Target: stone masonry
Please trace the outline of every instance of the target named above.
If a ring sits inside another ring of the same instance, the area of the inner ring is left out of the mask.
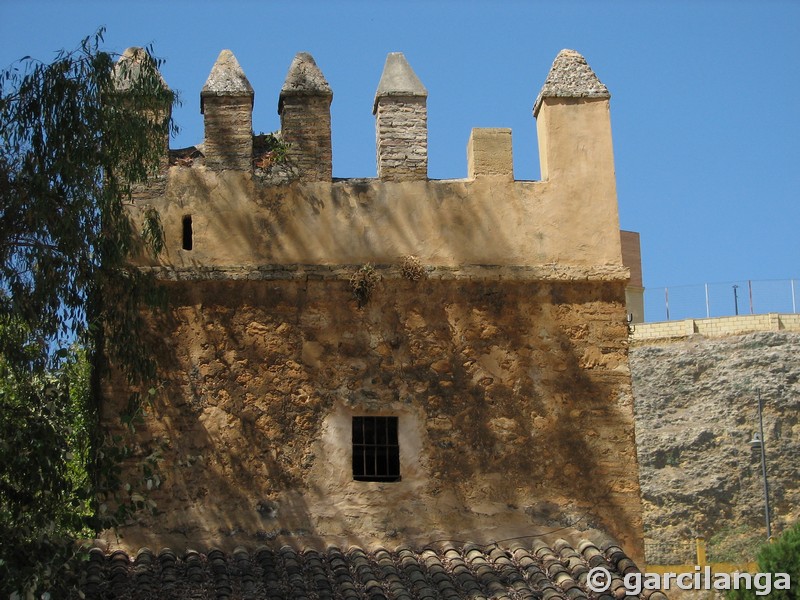
[[[151,343],[161,374],[132,442],[136,450],[125,468],[133,480],[140,462],[156,455],[162,477],[141,484],[158,511],[116,531],[115,543],[129,548],[252,545],[275,539],[298,547],[336,543],[424,545],[442,539],[487,542],[521,536],[612,536],[636,559],[644,555],[624,293],[630,274],[622,261],[607,91],[578,53],[561,52],[535,107],[543,180],[514,181],[510,130],[476,128],[468,138],[468,179],[430,181],[427,177],[426,91],[401,53],[390,53],[375,96],[377,178],[331,180],[329,111],[332,92],[310,55],[297,55],[278,99],[283,139],[291,142],[288,164],[255,169],[247,151],[253,93],[232,53],[223,51],[202,93],[206,127],[205,146],[184,152],[130,213],[135,222],[148,207],[160,212],[167,248],[158,258],[141,257],[139,266],[155,274],[169,295],[169,310],[151,318]],[[358,480],[355,459],[357,448],[356,422],[396,423],[396,439],[376,442],[377,452],[397,452],[398,472],[383,480]],[[111,432],[129,435],[117,422],[131,389],[113,370],[105,381],[104,421]]]
[[[389,53],[383,74],[376,93],[373,112],[376,116],[378,162],[378,177],[384,180],[407,180],[427,177],[427,91],[414,73],[401,53]]]
[[[330,180],[332,175],[331,125],[330,110],[333,95],[330,87],[312,57],[306,53],[299,53],[292,62],[285,82],[280,94],[278,111],[280,115],[282,140],[288,145],[287,151],[291,161],[301,177],[309,180]]]
[[[254,91],[233,54],[228,50],[222,50],[201,92],[201,111],[204,115],[206,137],[204,149],[206,165],[209,169],[249,169],[252,161],[253,144],[252,137],[252,109],[254,98]]]

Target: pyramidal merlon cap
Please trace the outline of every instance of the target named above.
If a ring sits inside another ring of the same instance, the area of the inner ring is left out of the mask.
[[[565,98],[610,98],[610,94],[607,88],[597,77],[582,55],[575,50],[563,49],[557,56],[533,107],[533,114],[536,118],[544,98],[560,97]]]
[[[207,97],[222,96],[254,96],[254,91],[233,53],[226,49],[221,51],[213,67],[206,82],[201,91],[201,114],[204,110],[203,99]]]
[[[327,96],[332,98],[333,93],[328,83],[311,54],[304,52],[300,52],[294,58],[290,66],[279,96],[279,111],[280,113],[285,96]]]
[[[148,65],[151,72],[155,74],[164,90],[169,90],[168,86],[161,75],[156,66],[153,59],[145,49],[140,47],[129,47],[122,54],[114,66],[113,73],[113,79],[115,87],[118,91],[124,92],[130,90],[143,76],[142,69],[144,65]]]
[[[420,97],[427,97],[428,92],[401,52],[388,53],[383,72],[376,93],[373,108],[373,115],[377,110],[378,98],[391,96]]]

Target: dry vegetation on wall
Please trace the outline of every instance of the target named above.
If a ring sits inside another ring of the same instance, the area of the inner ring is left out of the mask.
[[[632,348],[630,362],[636,401],[636,428],[645,521],[645,537],[649,563],[684,562],[693,556],[691,541],[699,534],[710,541],[709,559],[720,561],[753,560],[755,551],[765,536],[763,483],[759,453],[748,445],[758,427],[757,400],[759,391],[764,402],[764,422],[773,530],[776,534],[800,519],[800,485],[797,477],[800,449],[800,333],[764,332],[716,339],[697,337],[683,341],[642,345]]]
[[[400,267],[401,276],[411,281],[417,281],[426,276],[425,268],[418,257],[412,255],[408,255],[403,257]]]
[[[356,270],[350,278],[350,287],[360,309],[363,308],[368,302],[374,290],[380,279],[380,277],[373,266],[367,263]]]

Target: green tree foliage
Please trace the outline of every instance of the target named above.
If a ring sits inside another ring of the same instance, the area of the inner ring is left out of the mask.
[[[89,365],[84,352],[76,351],[55,370],[45,370],[35,366],[38,353],[37,342],[18,323],[0,323],[0,338],[10,351],[0,354],[0,516],[0,578],[5,596],[14,591],[40,588],[44,590],[61,591],[75,579],[68,576],[72,559],[78,557],[81,551],[72,541],[83,533],[91,538],[93,491],[86,467],[88,457],[90,416],[87,412],[89,388]],[[14,353],[27,354],[29,364],[25,364],[18,355],[7,361],[7,356]]]
[[[172,95],[157,72],[158,63],[145,49],[126,55],[115,65],[115,55],[99,50],[103,31],[83,41],[77,51],[62,52],[48,65],[28,58],[0,73],[0,200],[0,315],[16,318],[50,350],[54,344],[68,345],[102,323],[124,322],[129,311],[128,292],[140,285],[141,274],[128,265],[128,258],[144,237],[156,251],[160,246],[160,230],[152,218],[143,236],[133,230],[124,210],[135,186],[145,181],[158,170],[167,136]]]
[[[756,594],[756,590],[734,590],[727,593],[726,597],[730,600],[748,600],[768,597],[772,600],[794,600],[800,597],[798,586],[800,582],[800,522],[798,522],[771,543],[767,543],[761,546],[757,556],[757,561],[759,572],[772,574],[785,573],[789,575],[791,582],[791,589],[787,590],[779,589],[772,589],[768,596]]]
[[[155,373],[140,336],[143,305],[156,303],[156,287],[129,262],[133,253],[161,250],[162,233],[155,211],[149,211],[143,231],[135,231],[126,215],[126,204],[134,202],[136,188],[156,175],[165,158],[173,95],[166,87],[149,50],[128,51],[120,57],[101,50],[103,29],[70,52],[61,52],[49,65],[26,57],[0,74],[0,596],[68,598],[75,587],[74,564],[81,551],[76,541],[126,516],[134,504],[142,504],[130,485],[120,486],[118,462],[126,450],[107,446],[98,426],[98,380],[103,357],[108,357],[135,383],[147,382]],[[105,500],[121,489],[129,502],[110,515]]]

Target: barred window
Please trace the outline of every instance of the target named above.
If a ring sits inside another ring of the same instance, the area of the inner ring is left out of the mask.
[[[352,447],[353,479],[357,481],[374,481],[391,482],[400,480],[400,468],[398,434],[398,417],[392,416],[361,416],[352,418]]]

